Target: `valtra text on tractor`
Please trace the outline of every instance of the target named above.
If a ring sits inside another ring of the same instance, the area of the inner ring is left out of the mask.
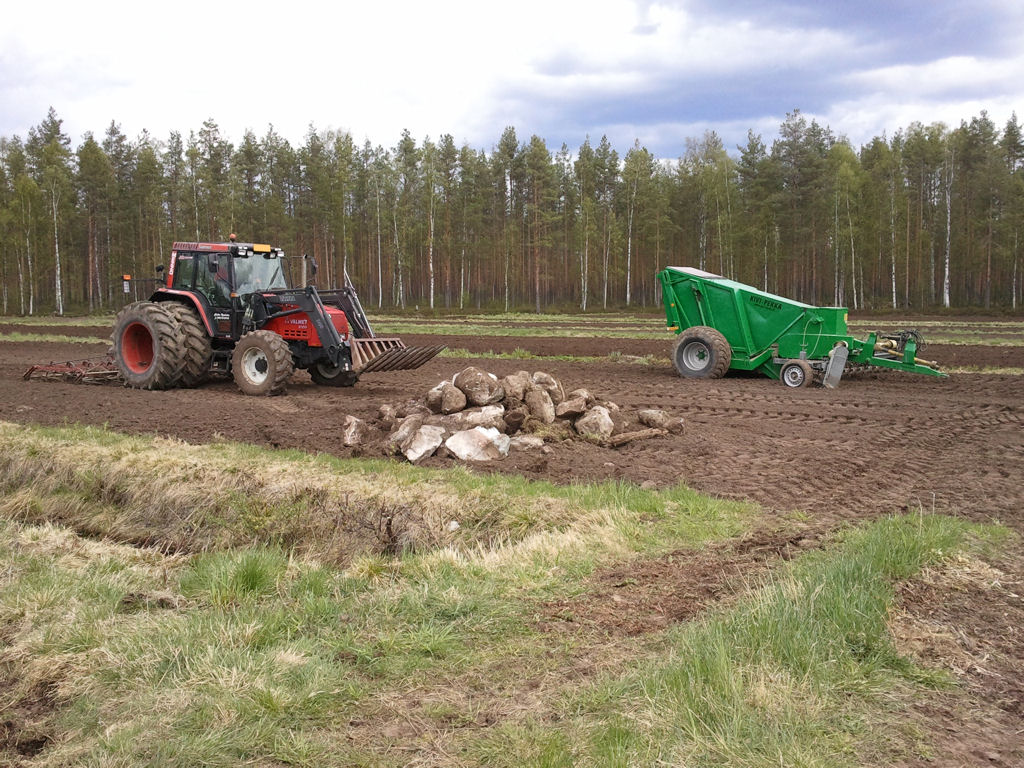
[[[282,393],[295,368],[305,369],[318,386],[352,387],[363,373],[417,368],[435,356],[444,346],[409,348],[400,339],[376,337],[347,274],[342,288],[319,291],[314,287],[290,288],[285,277],[283,250],[262,244],[175,242],[165,280],[147,300],[127,305],[115,318],[112,336],[114,366],[127,386],[143,389],[163,389],[196,386],[213,371],[231,375],[244,394],[267,395]]]

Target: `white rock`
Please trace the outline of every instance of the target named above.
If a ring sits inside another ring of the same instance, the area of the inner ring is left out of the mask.
[[[445,447],[461,460],[486,461],[503,457],[507,455],[510,447],[510,438],[500,433],[497,429],[484,427],[476,427],[472,429],[457,432],[445,441]]]
[[[342,443],[345,447],[353,447],[361,444],[364,440],[367,428],[366,422],[352,415],[347,415],[341,425]]]
[[[544,441],[542,437],[531,435],[518,435],[510,438],[510,448],[517,451],[528,450],[536,450],[541,449],[544,445]]]
[[[664,411],[659,409],[644,409],[637,412],[638,419],[643,425],[652,428],[664,429],[668,431],[677,433],[683,431],[684,425],[684,420],[680,417],[672,417]]]
[[[387,443],[392,448],[399,447],[411,438],[415,432],[424,424],[424,418],[420,415],[415,415],[407,417],[399,422],[393,432],[388,436]]]
[[[422,458],[430,456],[443,442],[445,431],[443,427],[437,426],[423,425],[416,432],[401,445],[402,452],[410,462],[415,462]]]
[[[594,406],[576,421],[574,426],[578,434],[606,439],[611,436],[614,429],[614,424],[607,408],[603,406]]]

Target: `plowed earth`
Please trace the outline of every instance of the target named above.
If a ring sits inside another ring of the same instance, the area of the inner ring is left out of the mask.
[[[545,624],[555,631],[568,625],[625,636],[647,632],[694,615],[705,605],[731,593],[731,581],[743,582],[794,547],[814,546],[821,532],[852,520],[921,509],[1004,523],[1024,535],[1024,376],[958,373],[946,380],[885,371],[848,376],[835,391],[816,388],[792,390],[761,376],[733,376],[711,382],[681,379],[669,364],[641,364],[627,356],[668,357],[669,340],[412,335],[402,334],[408,345],[444,343],[474,353],[528,351],[535,354],[603,358],[595,362],[436,358],[419,370],[367,375],[352,389],[320,388],[299,371],[283,397],[253,398],[241,394],[230,380],[214,380],[197,389],[147,393],[109,384],[22,381],[21,374],[33,363],[103,357],[107,345],[0,343],[0,420],[49,425],[85,422],[128,433],[157,433],[200,443],[218,438],[348,456],[337,435],[348,413],[376,424],[379,405],[405,403],[471,363],[501,376],[519,370],[547,370],[569,389],[581,387],[618,404],[627,423],[643,408],[659,408],[685,418],[685,432],[642,440],[614,449],[578,440],[553,442],[549,453],[517,453],[479,469],[554,481],[621,479],[660,488],[681,482],[712,495],[757,501],[770,513],[803,512],[809,524],[795,540],[784,533],[768,548],[741,543],[723,552],[682,553],[597,574],[586,600],[547,605]],[[955,670],[965,657],[985,660],[962,673],[972,701],[970,712],[942,698],[917,713],[938,749],[923,765],[1024,765],[1019,726],[1024,697],[1024,655],[1020,624],[1024,563],[1014,543],[996,585],[959,590],[951,601],[933,584],[902,588],[902,610],[950,640],[921,639],[914,651],[925,660]],[[1024,346],[930,345],[923,355],[951,367],[1024,368]],[[102,330],[56,327],[9,328],[33,333],[105,335]],[[451,466],[451,458],[431,458],[427,466]]]
[[[251,398],[241,394],[230,380],[214,380],[197,389],[156,392],[129,390],[115,384],[80,385],[22,380],[20,375],[33,363],[104,356],[105,345],[0,343],[0,420],[41,424],[92,423],[131,433],[156,433],[201,442],[221,437],[258,444],[350,456],[336,436],[347,413],[374,422],[381,403],[402,404],[471,363],[502,376],[520,369],[549,371],[569,389],[581,387],[618,404],[627,420],[641,408],[660,408],[686,419],[684,434],[647,439],[614,449],[576,440],[554,443],[551,454],[521,453],[483,468],[487,471],[512,472],[559,482],[618,478],[660,487],[682,481],[696,489],[729,498],[751,499],[773,510],[805,510],[819,519],[881,514],[908,509],[951,511],[981,520],[999,519],[1024,531],[1024,380],[1020,376],[959,374],[945,380],[882,370],[846,377],[838,389],[788,389],[762,376],[731,376],[715,381],[684,380],[668,365],[642,365],[608,359],[595,362],[437,358],[418,370],[367,375],[352,389],[320,388],[298,371],[283,398]],[[611,353],[666,356],[668,343],[627,339],[518,337],[508,338],[442,337],[439,341],[481,352],[521,348],[540,355],[606,356]],[[945,361],[955,352],[981,366],[1024,364],[1024,347],[934,347],[928,353]],[[411,345],[437,339],[406,335]],[[428,459],[429,466],[449,465],[451,459]]]

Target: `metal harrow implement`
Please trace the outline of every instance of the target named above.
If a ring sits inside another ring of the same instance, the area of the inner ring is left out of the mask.
[[[23,374],[23,379],[51,380],[78,383],[86,382],[91,383],[111,381],[119,379],[119,373],[112,357],[108,356],[101,361],[89,360],[58,362],[33,365]]]

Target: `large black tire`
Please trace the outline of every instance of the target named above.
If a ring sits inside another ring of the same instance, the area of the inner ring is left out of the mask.
[[[328,363],[316,363],[309,367],[309,372],[312,380],[316,385],[338,387],[351,387],[359,380],[359,374],[350,370],[346,370],[339,366],[333,366]]]
[[[236,345],[232,357],[232,374],[237,385],[246,395],[261,396],[277,395],[284,392],[288,381],[294,370],[294,363],[287,342],[279,335],[270,331],[258,330],[244,335]]]
[[[805,360],[798,359],[790,360],[783,364],[780,370],[780,380],[786,386],[792,388],[800,388],[809,386],[813,382],[814,372],[812,366]]]
[[[153,302],[145,301],[131,304],[122,309],[115,318],[112,334],[114,362],[126,385],[133,388],[155,390],[172,388],[178,384],[184,363],[184,352],[178,321],[165,307]]]
[[[212,362],[212,351],[211,340],[202,321],[193,308],[177,302],[166,302],[162,304],[178,321],[182,339],[183,355],[183,367],[177,386],[188,388],[196,386],[206,379],[209,374]]]
[[[676,341],[672,353],[672,360],[680,375],[689,378],[721,378],[729,368],[732,354],[730,345],[723,335],[715,329],[707,326],[693,326],[682,331]]]

